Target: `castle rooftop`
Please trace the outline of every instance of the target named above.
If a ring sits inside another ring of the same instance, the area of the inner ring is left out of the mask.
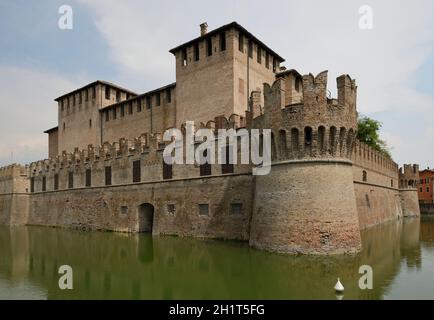
[[[242,26],[234,21],[204,34],[196,38],[178,46],[168,51],[173,54],[179,51],[179,50],[189,46],[198,41],[203,40],[210,37],[218,34],[221,32],[231,28],[235,28],[236,29],[265,49],[271,54],[280,62],[284,62],[286,60],[283,58],[273,50],[256,37]]]
[[[137,93],[134,92],[130,90],[117,85],[106,81],[101,80],[97,80],[84,86],[80,88],[76,89],[61,96],[53,100],[56,101],[56,102],[72,94],[79,92],[83,90],[91,87],[96,85],[97,84],[101,84],[123,91],[132,95],[137,96]]]

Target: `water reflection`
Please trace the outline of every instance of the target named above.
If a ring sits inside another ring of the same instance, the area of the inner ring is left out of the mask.
[[[316,257],[277,255],[251,249],[246,243],[226,242],[126,234],[75,231],[33,227],[0,228],[0,297],[4,298],[8,288],[18,287],[20,283],[27,282],[38,288],[49,299],[247,299],[337,299],[333,288],[338,276],[345,287],[344,299],[380,299],[391,296],[391,289],[397,276],[403,273],[403,265],[409,270],[421,270],[423,263],[423,246],[434,247],[434,220],[422,221],[413,219],[386,224],[362,232],[363,252],[354,256]],[[74,273],[74,291],[63,291],[58,288],[58,268],[64,264],[72,266]],[[374,271],[374,290],[359,290],[358,283],[360,276],[358,272],[361,265],[370,265]]]

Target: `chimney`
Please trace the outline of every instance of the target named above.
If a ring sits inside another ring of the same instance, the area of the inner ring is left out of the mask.
[[[205,21],[204,23],[200,24],[201,36],[203,36],[207,34],[208,25]]]

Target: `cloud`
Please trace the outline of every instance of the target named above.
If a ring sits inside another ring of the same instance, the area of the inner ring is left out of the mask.
[[[71,81],[59,75],[46,70],[35,70],[17,67],[0,65],[0,88],[1,106],[0,129],[0,166],[14,162],[27,163],[31,161],[47,158],[47,136],[42,132],[57,124],[57,105],[53,100],[56,96],[72,90],[78,86],[82,79]]]

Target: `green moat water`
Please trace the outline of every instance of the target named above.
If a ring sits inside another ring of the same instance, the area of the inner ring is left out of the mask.
[[[84,232],[38,227],[0,227],[0,299],[337,299],[332,287],[339,276],[346,289],[343,299],[434,299],[434,219],[423,218],[420,222],[414,219],[394,222],[375,227],[362,233],[364,251],[355,256],[315,257],[278,255],[252,249],[245,243],[202,240],[171,237],[153,237],[149,235],[135,235],[95,232]],[[70,265],[73,269],[74,289],[61,291],[58,286],[58,268],[62,265]],[[359,277],[358,270],[361,265],[370,265],[374,272],[374,290],[360,290],[358,286]]]

